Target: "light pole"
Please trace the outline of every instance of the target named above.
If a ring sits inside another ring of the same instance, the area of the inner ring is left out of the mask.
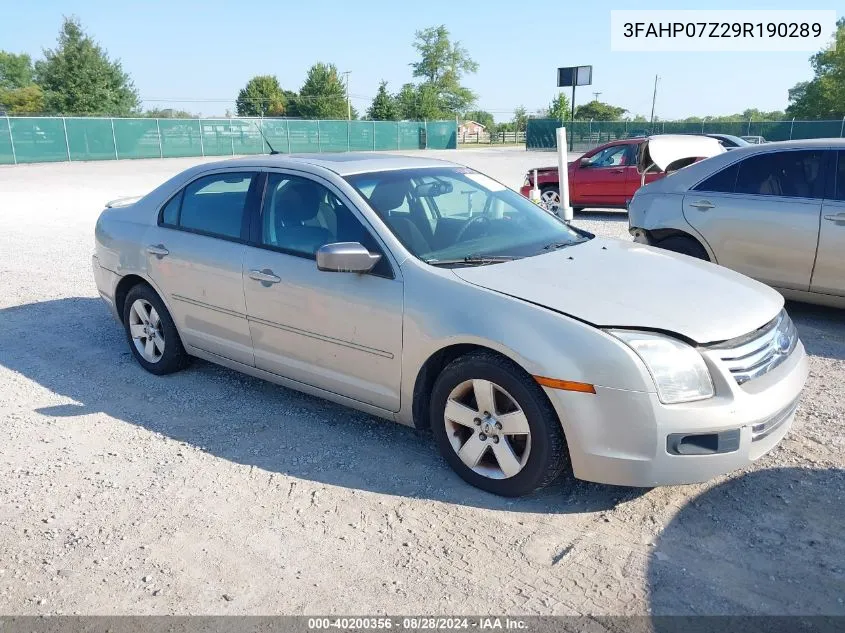
[[[651,123],[650,121],[651,129],[651,133],[655,132],[654,131],[654,114],[655,108],[657,87],[659,78],[658,74],[655,76],[654,87],[652,104],[651,117]]]
[[[345,75],[346,80],[345,83],[346,90],[347,110],[347,116],[348,120],[351,120],[351,107],[349,91],[349,76],[351,73],[351,71],[345,71],[341,74]]]
[[[595,101],[598,102],[598,97],[603,93],[601,92],[593,92],[594,98]]]

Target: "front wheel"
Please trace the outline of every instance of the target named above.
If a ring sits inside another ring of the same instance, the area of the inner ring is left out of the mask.
[[[674,235],[659,241],[654,245],[660,248],[679,253],[700,259],[706,261],[710,261],[707,252],[701,244],[693,238],[681,235]]]
[[[511,497],[525,495],[552,482],[568,466],[568,454],[560,422],[541,387],[514,362],[492,353],[478,352],[461,357],[449,364],[436,379],[431,398],[431,427],[440,452],[459,476],[472,485],[495,494]]]

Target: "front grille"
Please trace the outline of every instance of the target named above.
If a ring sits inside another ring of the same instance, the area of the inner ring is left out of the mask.
[[[752,426],[752,442],[760,440],[771,434],[787,422],[794,413],[798,405],[798,398],[789,405],[766,420]]]
[[[758,330],[747,335],[707,348],[716,352],[740,386],[773,370],[786,360],[796,347],[798,340],[797,330],[785,311],[781,311],[775,319]]]

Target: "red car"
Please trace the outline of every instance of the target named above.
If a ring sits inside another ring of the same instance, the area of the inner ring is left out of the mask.
[[[640,146],[647,138],[634,138],[610,142],[586,152],[581,158],[568,164],[569,178],[570,206],[576,211],[587,207],[614,208],[625,208],[637,189],[641,186],[641,176],[637,169],[637,159]],[[542,200],[550,205],[560,203],[558,167],[537,168],[538,186],[541,192]],[[533,169],[527,173],[521,192],[527,198],[533,186]],[[646,184],[664,176],[665,172],[649,172],[646,177]]]

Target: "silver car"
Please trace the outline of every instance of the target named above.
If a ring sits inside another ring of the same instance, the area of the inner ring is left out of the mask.
[[[417,428],[430,429],[444,458],[467,482],[501,495],[522,495],[548,483],[564,471],[590,481],[641,486],[700,481],[746,465],[774,447],[787,432],[808,372],[805,352],[778,292],[729,270],[634,243],[604,240],[573,228],[492,179],[463,166],[430,159],[371,154],[253,157],[197,166],[178,175],[137,201],[126,200],[103,211],[97,224],[93,268],[99,292],[123,327],[132,353],[143,368],[158,375],[175,372],[197,357]]]
[[[845,139],[820,139],[772,143],[742,147],[689,166],[664,179],[640,188],[629,205],[629,226],[635,240],[717,263],[759,280],[777,289],[788,298],[845,308]]]

